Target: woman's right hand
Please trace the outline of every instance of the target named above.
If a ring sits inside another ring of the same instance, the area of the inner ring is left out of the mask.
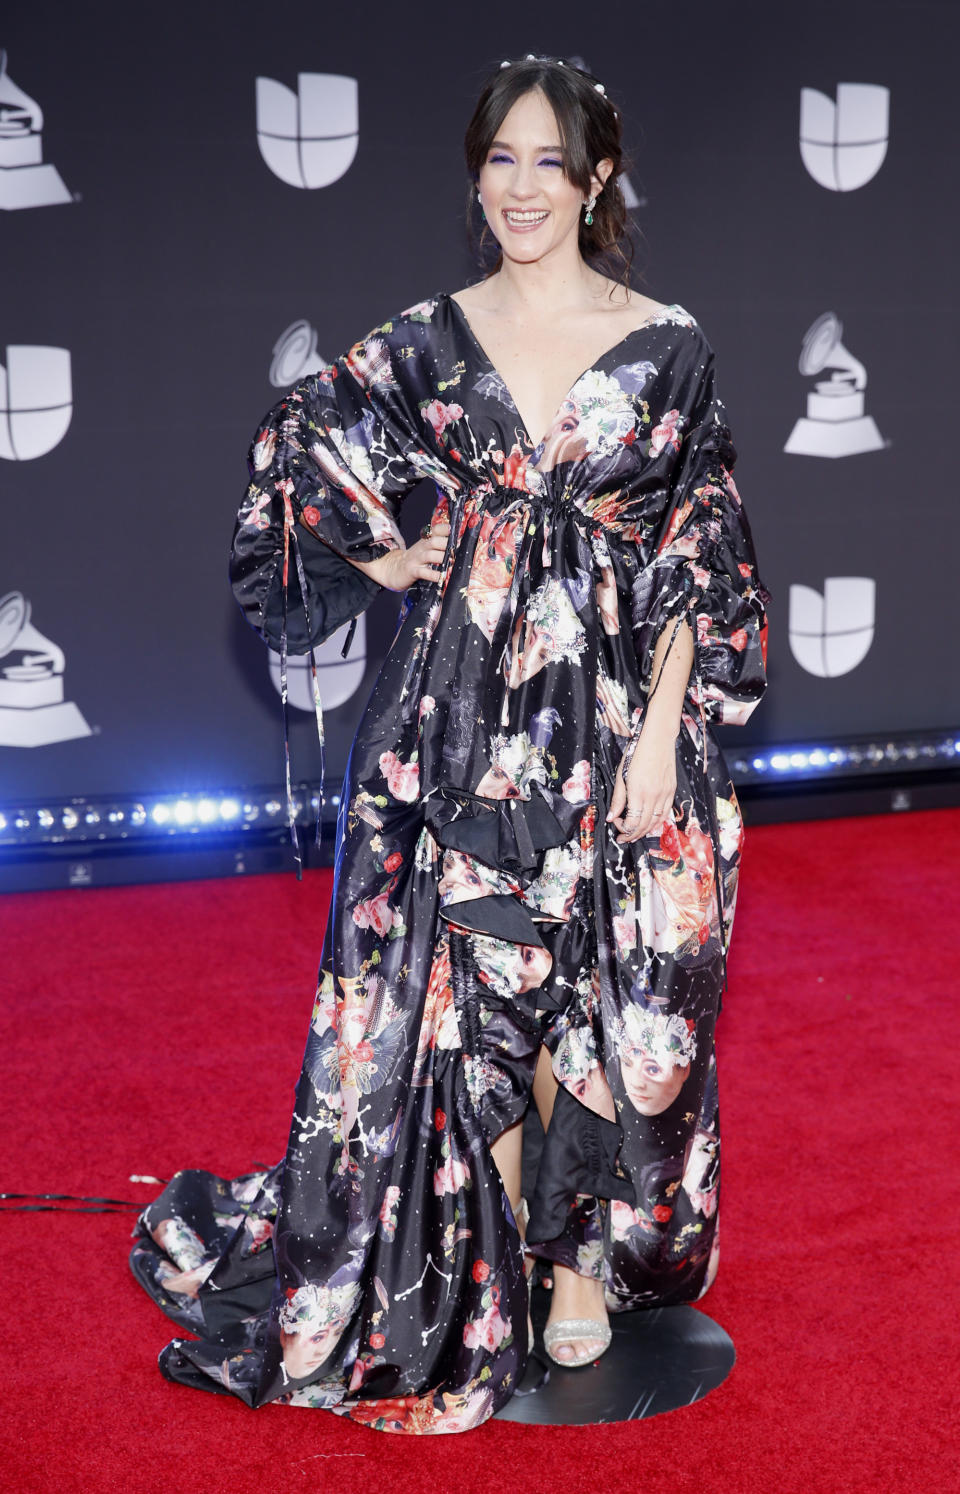
[[[404,592],[418,580],[437,581],[440,577],[443,558],[450,532],[450,522],[440,521],[431,525],[429,535],[402,549],[395,549],[371,562],[354,562],[354,564],[378,584],[392,591]]]

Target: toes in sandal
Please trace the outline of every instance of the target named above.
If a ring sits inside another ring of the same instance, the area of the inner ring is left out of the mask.
[[[551,1360],[561,1367],[568,1368],[582,1367],[592,1363],[608,1349],[612,1339],[612,1331],[608,1323],[587,1319],[564,1319],[548,1325],[544,1330],[543,1339],[544,1347]],[[576,1339],[585,1340],[600,1347],[578,1357],[560,1358],[553,1352],[554,1346],[560,1342],[569,1342]]]

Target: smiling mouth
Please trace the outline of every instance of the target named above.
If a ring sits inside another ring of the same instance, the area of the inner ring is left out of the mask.
[[[545,210],[519,210],[507,209],[503,211],[503,216],[509,227],[519,231],[529,230],[537,227],[547,219],[549,212]]]

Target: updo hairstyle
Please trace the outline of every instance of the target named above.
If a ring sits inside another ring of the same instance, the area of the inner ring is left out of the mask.
[[[592,224],[588,226],[582,213],[579,226],[579,248],[583,258],[629,288],[634,251],[624,197],[618,181],[624,166],[621,117],[596,78],[576,65],[559,58],[531,56],[500,65],[484,85],[465,134],[464,147],[468,174],[467,219],[468,235],[486,278],[502,265],[502,251],[482,216],[476,195],[480,171],[510,109],[524,94],[539,89],[551,106],[559,128],[566,177],[589,199],[591,177],[598,162],[609,158],[614,165],[592,208]]]

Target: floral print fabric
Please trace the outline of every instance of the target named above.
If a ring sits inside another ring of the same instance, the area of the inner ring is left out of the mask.
[[[403,543],[397,521],[404,495],[424,477],[436,484],[436,512],[453,526],[440,580],[415,584],[403,598],[398,628],[357,731],[342,793],[333,899],[287,1153],[281,1165],[237,1180],[180,1172],[139,1220],[132,1269],[157,1302],[186,1330],[160,1357],[168,1378],[263,1402],[326,1407],[383,1430],[461,1431],[491,1416],[517,1386],[527,1354],[523,1252],[489,1144],[526,1111],[540,1045],[547,1045],[560,1089],[530,1201],[529,1244],[536,1253],[603,1279],[611,1311],[693,1301],[707,1289],[717,1264],[720,1143],[714,1039],[741,857],[741,814],[711,724],[745,721],[765,688],[766,600],[732,469],[736,454],[715,385],[713,352],[693,316],[668,306],[618,342],[576,381],[537,446],[454,298],[440,293],[384,323],[327,369],[290,389],[257,431],[233,548],[234,590],[256,628],[303,651],[364,607],[378,590],[346,558],[370,560]],[[677,743],[677,798],[657,835],[620,847],[604,819],[621,755],[643,721],[656,637],[687,617],[695,634],[695,659]]]

